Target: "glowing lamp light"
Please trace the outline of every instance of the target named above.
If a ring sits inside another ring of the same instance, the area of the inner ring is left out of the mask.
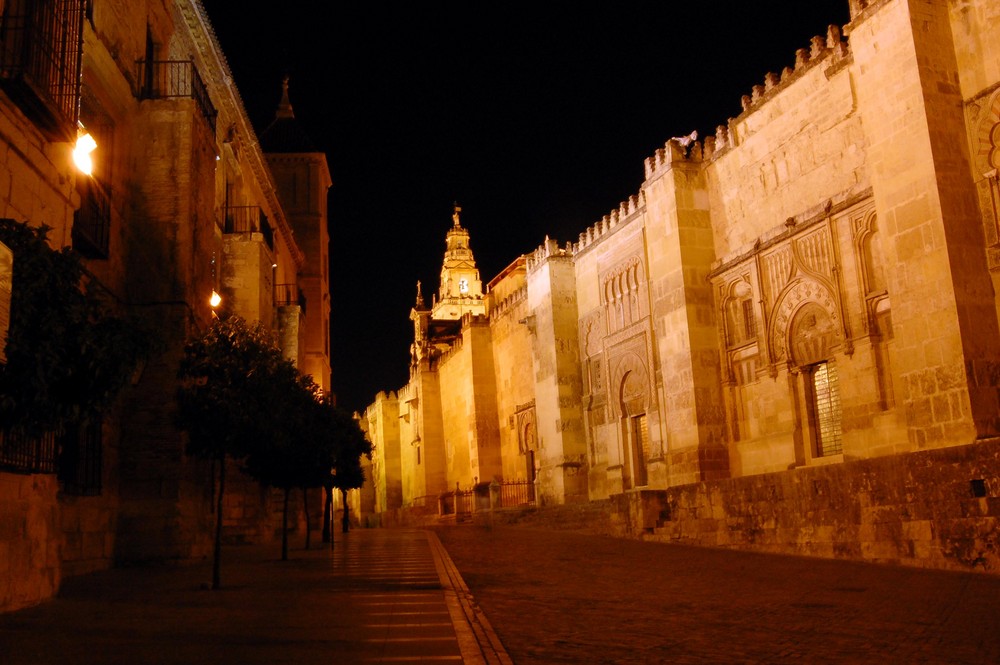
[[[93,168],[93,162],[90,154],[96,149],[97,144],[91,134],[81,130],[82,133],[79,135],[72,153],[73,160],[78,169],[83,173],[87,175],[91,175]]]
[[[220,295],[213,289],[211,296],[209,300],[210,305],[213,309],[216,308],[220,305],[222,299]]]

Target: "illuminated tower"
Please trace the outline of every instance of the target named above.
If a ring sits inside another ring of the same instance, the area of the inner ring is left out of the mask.
[[[439,291],[432,308],[432,318],[436,320],[459,320],[466,314],[485,315],[486,309],[480,277],[469,243],[469,232],[460,225],[461,208],[456,202],[453,214],[453,225],[446,237],[446,249],[441,274]]]

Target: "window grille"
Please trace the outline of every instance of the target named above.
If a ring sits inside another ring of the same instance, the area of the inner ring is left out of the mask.
[[[82,59],[82,32],[87,0],[7,0],[0,16],[0,84],[10,96],[51,140],[74,141],[79,108]]]
[[[47,433],[41,436],[32,436],[0,430],[0,469],[17,473],[56,473],[56,435],[52,433]]]
[[[647,484],[646,464],[649,454],[649,437],[647,419],[645,414],[643,414],[632,418],[633,459],[635,468],[633,472],[633,482],[635,486],[643,486]]]
[[[819,456],[835,455],[842,453],[841,408],[839,394],[839,382],[836,369],[827,363],[819,363],[813,373],[813,383],[815,404],[817,443],[817,452]]]
[[[102,485],[103,428],[101,420],[98,420],[76,428],[59,438],[60,447],[58,469],[58,478],[65,493],[83,496],[95,496],[101,493]]]
[[[753,309],[753,302],[748,299],[742,301],[742,309],[744,329],[744,340],[748,341],[754,339],[756,336],[756,322]]]

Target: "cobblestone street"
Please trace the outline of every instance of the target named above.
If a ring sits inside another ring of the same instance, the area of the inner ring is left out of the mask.
[[[437,528],[438,535],[513,661],[519,665],[552,663],[1000,663],[1000,577],[977,574],[950,573],[845,562],[705,549],[518,527]]]
[[[364,529],[338,535],[335,549],[292,550],[290,562],[277,561],[275,547],[228,547],[223,558],[223,590],[207,591],[208,563],[176,567],[115,569],[68,580],[58,598],[21,611],[0,614],[0,661],[1,665],[238,664],[467,663],[471,665],[717,663],[1000,663],[1000,577],[703,549],[523,527],[435,527],[430,534],[414,529]]]

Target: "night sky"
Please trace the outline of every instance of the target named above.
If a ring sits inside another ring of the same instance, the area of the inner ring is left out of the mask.
[[[848,21],[848,0],[617,3],[588,8],[570,2],[415,2],[396,7],[384,3],[284,1],[260,13],[232,0],[203,0],[251,120],[259,132],[273,119],[284,73],[290,76],[290,97],[297,118],[328,157],[333,180],[330,196],[333,385],[342,406],[362,410],[379,390],[396,390],[407,382],[412,325],[408,317],[420,279],[428,302],[436,291],[454,201],[458,201],[484,284],[522,253],[533,251],[548,235],[565,244],[640,189],[644,160],[671,137],[698,131],[703,138],[741,112],[740,98],[772,72],[793,65],[795,49],[808,47],[811,37]]]

